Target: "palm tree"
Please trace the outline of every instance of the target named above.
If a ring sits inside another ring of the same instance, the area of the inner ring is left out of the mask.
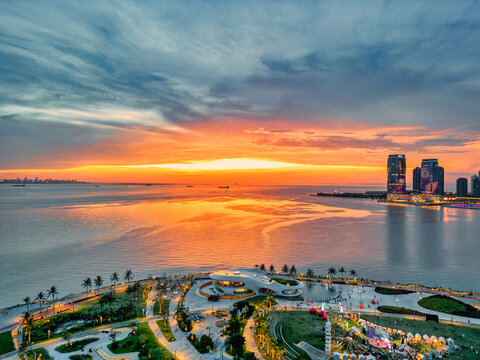
[[[112,283],[113,281],[114,292],[115,290],[116,283],[119,281],[119,274],[116,272],[115,272],[111,274],[110,279]]]
[[[54,312],[55,314],[55,298],[58,294],[58,290],[57,290],[56,286],[51,286],[50,289],[47,290],[47,297],[50,297],[51,295],[53,302]]]
[[[27,310],[21,318],[22,322],[22,325],[24,325],[27,333],[28,333],[28,343],[32,342],[31,341],[31,330],[33,326],[34,322],[34,318]]]
[[[350,271],[350,275],[355,278],[357,276],[357,272],[353,269]]]
[[[125,279],[128,283],[129,282],[134,278],[134,274],[133,274],[132,270],[128,269],[125,272],[124,277],[124,281]]]
[[[40,304],[40,310],[42,309],[42,305],[46,298],[43,292],[41,292],[37,294],[36,300],[38,300]]]
[[[265,271],[266,267],[265,268],[265,264],[261,264],[260,266],[260,270],[263,271]]]
[[[271,273],[274,273],[275,272],[275,268],[274,265],[270,265],[270,268],[269,269]]]
[[[297,273],[297,271],[295,265],[292,265],[290,268],[290,275],[293,275]]]
[[[313,277],[314,275],[314,271],[310,268],[308,268],[306,272],[306,276],[309,277]]]
[[[112,308],[112,304],[118,301],[113,293],[105,293],[100,299],[100,305],[103,306],[103,304],[108,304],[111,312]]]
[[[27,298],[26,296],[23,300],[25,303],[27,307],[27,311],[29,311],[29,306],[31,302],[31,298],[27,296]]]
[[[330,267],[328,270],[328,274],[332,276],[336,274],[337,272],[335,268],[334,267]]]
[[[90,277],[86,277],[88,278],[85,278],[82,284],[82,287],[88,292],[89,290],[92,286],[92,281]]]
[[[66,331],[63,335],[63,339],[68,342],[67,343],[69,346],[70,344],[70,342],[73,336],[71,332]]]
[[[287,264],[286,264],[285,264],[282,269],[282,273],[286,274],[287,272],[288,274],[289,268]]]
[[[341,268],[337,271],[342,275],[343,278],[343,274],[347,271],[343,268],[345,267],[339,267]]]
[[[103,279],[99,274],[94,280],[94,284],[97,288],[97,295],[99,292],[100,287],[103,285]]]

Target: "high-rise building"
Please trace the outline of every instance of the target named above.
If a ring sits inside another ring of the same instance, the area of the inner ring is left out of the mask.
[[[413,171],[413,182],[412,187],[413,191],[417,192],[421,192],[421,184],[422,186],[421,177],[421,169],[420,167],[416,167]]]
[[[474,189],[474,183],[475,179],[476,179],[480,178],[480,172],[479,170],[479,175],[477,176],[478,175],[473,175],[471,178],[471,192],[473,195]]]
[[[472,188],[472,195],[478,197],[480,197],[480,176],[474,180]]]
[[[401,154],[394,155],[389,155],[387,163],[387,170],[388,174],[387,181],[387,193],[391,194],[394,193],[405,193],[406,189],[406,160],[405,155]]]
[[[456,195],[460,196],[464,196],[468,195],[468,182],[467,178],[458,178],[456,182]]]
[[[438,167],[438,159],[423,159],[422,162],[421,173],[422,193],[429,194],[435,194],[433,195],[443,194],[444,190],[444,171],[443,167]]]

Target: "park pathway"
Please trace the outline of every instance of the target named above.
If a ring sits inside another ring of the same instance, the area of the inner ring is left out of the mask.
[[[243,334],[246,340],[246,341],[245,345],[247,350],[254,353],[258,360],[264,360],[264,359],[259,350],[256,343],[254,335],[255,328],[254,327],[254,318],[252,315],[247,322],[245,326],[244,334]]]

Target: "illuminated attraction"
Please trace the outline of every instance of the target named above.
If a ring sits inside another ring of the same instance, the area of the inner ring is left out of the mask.
[[[403,194],[406,190],[406,160],[405,155],[395,154],[397,155],[389,155],[387,163],[388,176],[387,181],[387,192],[390,194],[394,193],[398,193]]]

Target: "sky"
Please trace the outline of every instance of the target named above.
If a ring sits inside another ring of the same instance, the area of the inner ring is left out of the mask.
[[[480,170],[480,2],[476,1],[199,1],[5,1],[0,3],[0,178],[29,177],[75,178],[83,181],[270,184],[357,185],[386,183],[387,154],[406,154],[408,183],[411,187],[411,169],[420,165],[422,158],[437,158],[445,170],[447,183],[454,183],[457,176],[469,177]]]

